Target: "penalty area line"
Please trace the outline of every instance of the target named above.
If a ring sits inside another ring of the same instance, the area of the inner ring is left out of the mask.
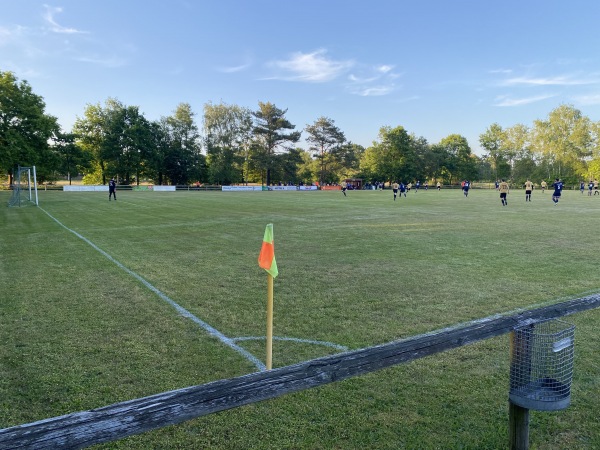
[[[181,306],[138,274],[127,267],[115,259],[109,254],[97,246],[91,241],[77,232],[69,228],[42,208],[38,207],[59,225],[85,242],[120,268],[140,282],[166,302],[172,306],[183,316],[191,320],[202,328],[210,335],[214,337],[253,363],[259,371],[265,371],[267,366],[249,352],[235,343],[235,340],[228,337]]]

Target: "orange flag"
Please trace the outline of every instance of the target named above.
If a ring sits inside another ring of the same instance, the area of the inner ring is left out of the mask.
[[[278,276],[278,270],[274,253],[273,230],[273,224],[267,224],[260,253],[258,258],[259,266],[264,269],[274,278]]]

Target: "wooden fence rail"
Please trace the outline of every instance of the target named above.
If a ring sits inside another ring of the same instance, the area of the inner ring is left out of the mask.
[[[272,370],[180,389],[87,411],[79,412],[12,427],[0,430],[0,448],[21,449],[76,449],[119,439],[217,412],[350,378],[507,333],[521,326],[600,307],[600,294],[585,297],[519,313],[513,315],[481,320],[462,327],[445,329],[400,341],[316,359]]]

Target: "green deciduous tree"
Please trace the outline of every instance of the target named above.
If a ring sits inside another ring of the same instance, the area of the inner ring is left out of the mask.
[[[312,157],[312,152],[305,150],[297,148],[300,153],[301,160],[298,164],[297,171],[297,178],[299,183],[310,184],[318,179],[319,169],[318,161]]]
[[[363,177],[372,181],[402,181],[406,183],[421,180],[427,180],[433,178],[442,178],[447,170],[449,157],[447,149],[440,145],[430,146],[425,138],[410,135],[403,127],[399,126],[395,128],[381,127],[379,134],[379,141],[374,142],[372,146],[361,152],[360,172]]]
[[[302,181],[298,170],[304,161],[303,159],[302,150],[297,148],[292,148],[284,153],[275,155],[274,160],[273,175],[273,179],[279,181],[284,184],[297,184]]]
[[[88,156],[76,143],[77,136],[72,133],[64,133],[60,132],[57,136],[54,143],[54,149],[59,158],[59,173],[65,175],[70,185],[71,183],[73,175],[76,175],[90,166],[90,162]]]
[[[185,103],[180,103],[176,109],[173,115],[166,118],[166,122],[168,134],[168,151],[165,162],[165,174],[172,184],[187,184],[194,181],[198,181],[203,178],[205,169],[205,157],[201,153],[201,149],[200,134],[197,126],[194,121],[194,114],[189,104]]]
[[[510,167],[504,146],[506,139],[506,133],[499,124],[494,123],[482,134],[479,137],[480,144],[487,153],[484,157],[489,161],[493,173],[493,177],[495,180],[502,179],[508,179],[510,176]]]
[[[379,142],[374,145],[376,149],[377,171],[377,176],[382,178],[382,181],[404,180],[405,181],[412,180],[416,175],[417,170],[416,157],[414,150],[411,146],[411,139],[406,130],[401,125],[394,128],[387,126],[381,128],[379,132]]]
[[[546,159],[553,177],[565,178],[569,182],[576,182],[581,177],[587,174],[587,161],[591,158],[594,146],[591,120],[587,117],[582,115],[581,111],[569,105],[561,105],[551,112],[546,120],[538,120],[534,121],[531,138],[533,150]]]
[[[450,183],[449,174],[450,173],[448,168],[451,163],[450,155],[447,148],[438,144],[430,145],[424,159],[424,169],[427,178],[438,181],[441,180],[445,184]]]
[[[90,165],[91,169],[84,177],[84,182],[106,184],[107,177],[117,176],[120,183],[129,184],[134,176],[138,182],[145,169],[146,162],[153,150],[153,143],[150,123],[140,112],[138,106],[126,106],[118,100],[113,98],[108,98],[103,106],[99,104],[86,106],[83,117],[76,120],[73,130],[77,137],[76,143],[88,154],[92,162]]]
[[[50,145],[50,140],[57,135],[60,130],[56,118],[45,113],[45,104],[41,96],[34,94],[29,84],[25,81],[19,81],[12,72],[0,72],[0,170],[10,175],[12,183],[13,170],[17,165],[26,166],[37,165],[40,173],[53,168],[44,166],[50,163],[53,167],[57,162],[53,157]]]
[[[248,182],[249,170],[249,152],[251,143],[253,122],[252,113],[248,108],[244,108],[237,105],[228,105],[224,103],[217,104],[207,103],[204,107],[204,119],[203,123],[204,139],[210,178],[213,183],[224,184],[237,183],[241,181]]]
[[[152,147],[150,124],[140,112],[138,106],[125,106],[118,103],[114,108],[106,111],[105,133],[103,144],[103,156],[110,162],[108,168],[111,176],[117,175],[121,184],[131,184],[134,175],[138,185],[141,177],[144,173],[144,167]]]
[[[451,176],[450,183],[462,179],[472,180],[476,178],[478,173],[476,159],[472,153],[470,147],[466,138],[457,134],[452,134],[441,140],[439,144],[448,151],[450,161],[447,168]]]
[[[104,109],[100,103],[92,105],[88,104],[84,111],[83,117],[77,117],[72,130],[77,137],[77,143],[83,151],[87,153],[91,162],[89,169],[84,172],[84,183],[92,184],[99,183],[106,184],[106,157],[104,150],[104,140],[107,133],[106,116],[105,110],[114,109],[120,103],[116,100],[110,98],[106,100]]]
[[[530,141],[530,131],[527,126],[520,123],[506,129],[504,134],[505,138],[502,146],[505,148],[509,166],[510,166],[510,179],[518,185],[522,185],[529,178],[534,174],[536,166],[535,161],[534,154],[531,148]]]
[[[360,160],[365,150],[361,145],[350,143],[352,142],[347,142],[331,150],[333,158],[333,163],[331,169],[334,174],[336,174],[338,181],[344,178],[359,176],[360,166],[359,168]]]

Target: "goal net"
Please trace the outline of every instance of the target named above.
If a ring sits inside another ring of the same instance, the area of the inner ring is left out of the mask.
[[[9,198],[8,206],[17,206],[38,205],[38,197],[36,175],[35,166],[29,167],[24,167],[18,166],[16,173],[14,175],[13,184],[11,185],[12,193],[10,200]]]

